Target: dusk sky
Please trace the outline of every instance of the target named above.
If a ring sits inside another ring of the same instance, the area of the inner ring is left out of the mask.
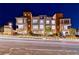
[[[64,18],[65,17],[71,18],[72,22],[72,27],[75,28],[79,28],[79,4],[76,3],[76,4],[71,3],[73,4],[69,4],[67,3],[63,4],[59,3],[61,4],[56,3],[52,4],[54,3],[49,4],[51,3],[46,3],[40,4],[42,3],[36,3],[38,4],[34,3],[30,4],[29,2],[29,4],[25,3],[26,4],[22,3],[24,4],[17,3],[17,4],[12,3],[8,4],[9,3],[5,4],[0,4],[0,25],[2,25],[8,22],[8,21],[12,21],[15,25],[15,17],[19,17],[22,16],[23,11],[28,10],[32,12],[33,16],[38,15],[45,15],[52,16],[55,14],[53,13],[59,12],[64,14]]]

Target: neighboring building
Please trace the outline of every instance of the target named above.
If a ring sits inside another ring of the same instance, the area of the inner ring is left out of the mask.
[[[27,18],[27,26],[28,34],[29,34],[32,32],[31,28],[32,30],[32,23],[31,25],[32,19],[32,13],[28,11],[24,11],[26,12],[23,12],[23,16]]]
[[[8,25],[4,25],[4,30],[3,34],[8,35],[12,35],[13,33],[12,23],[8,23]]]
[[[60,19],[60,30],[63,34],[64,35],[70,35],[69,29],[71,28],[71,19],[69,18],[62,18],[64,19]]]
[[[25,17],[16,17],[16,26],[17,26],[16,30],[17,34],[28,34],[27,23],[27,18]]]
[[[54,21],[55,19],[56,25],[56,33],[59,34],[60,32],[60,19],[64,18],[63,17],[63,13],[55,13],[53,17]]]

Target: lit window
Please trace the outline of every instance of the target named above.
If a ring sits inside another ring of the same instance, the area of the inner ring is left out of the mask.
[[[38,20],[37,19],[33,19],[33,23],[38,23]]]
[[[55,29],[55,26],[52,26],[52,29]]]
[[[64,28],[65,29],[67,30],[68,28],[69,27],[65,25]]]
[[[44,25],[40,25],[40,29],[44,29]]]
[[[38,29],[38,25],[33,25],[33,29],[36,30],[34,29]]]
[[[9,23],[9,25],[12,25],[12,23]]]
[[[55,20],[52,20],[52,24],[55,24]]]
[[[46,24],[50,24],[50,21],[48,20],[46,20]]]
[[[42,20],[40,20],[40,24],[43,24],[45,22]]]
[[[23,18],[17,18],[17,23],[23,23]]]
[[[23,15],[26,16],[26,13]]]
[[[24,26],[22,25],[18,25],[19,30],[20,29],[23,29]]]

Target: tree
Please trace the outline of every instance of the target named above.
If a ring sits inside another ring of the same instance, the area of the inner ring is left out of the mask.
[[[76,29],[72,28],[70,28],[69,31],[70,35],[73,36],[75,35]]]

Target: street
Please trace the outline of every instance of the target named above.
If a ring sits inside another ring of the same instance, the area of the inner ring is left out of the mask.
[[[75,44],[72,42],[56,41],[54,41],[50,40],[52,41],[38,40],[29,40],[21,39],[23,40],[16,39],[12,40],[14,39],[1,39],[0,37],[0,54],[3,55],[73,55],[77,54],[75,55],[79,54],[79,43],[78,42]]]

